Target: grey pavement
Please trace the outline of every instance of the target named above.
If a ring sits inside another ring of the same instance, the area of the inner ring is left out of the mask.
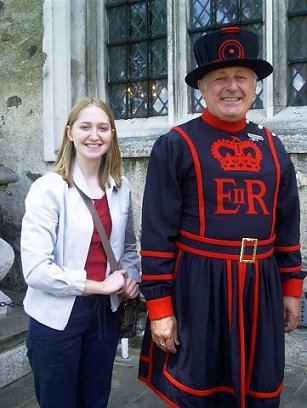
[[[157,397],[153,392],[137,379],[138,358],[139,354],[139,347],[135,348],[129,347],[129,357],[126,359],[121,358],[120,347],[115,361],[114,368],[112,386],[112,390],[109,403],[109,408],[162,408],[168,406]],[[299,328],[286,339],[287,347],[292,347],[291,342],[297,344],[296,351],[290,357],[290,362],[287,363],[285,374],[285,388],[282,395],[282,401],[280,408],[307,408],[307,328]],[[38,408],[34,395],[33,378],[31,373],[8,385],[0,390],[0,404],[1,408]]]
[[[133,348],[129,348],[129,357],[123,360],[119,348],[114,365],[111,396],[109,401],[108,408],[160,408],[168,406],[160,400],[150,389],[137,379],[137,373],[139,349]],[[39,408],[34,395],[33,378],[32,373],[29,374],[1,389],[0,390],[0,408]]]

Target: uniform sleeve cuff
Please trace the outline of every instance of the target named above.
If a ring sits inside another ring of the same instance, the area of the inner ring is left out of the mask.
[[[148,300],[146,303],[148,314],[150,320],[160,319],[161,318],[170,316],[174,314],[173,309],[171,298],[171,296],[167,296],[169,297],[165,297],[152,300]]]
[[[283,281],[282,285],[283,287],[283,295],[286,296],[296,297],[300,297],[302,296],[303,286],[303,280],[301,279],[291,279]]]

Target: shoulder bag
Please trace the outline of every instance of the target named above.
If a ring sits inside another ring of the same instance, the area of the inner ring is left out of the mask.
[[[120,305],[121,319],[120,334],[120,338],[125,338],[132,337],[136,335],[137,318],[138,309],[140,304],[140,297],[138,296],[134,299],[128,299],[124,298]],[[111,268],[112,272],[119,270],[119,265],[116,259],[108,238],[103,225],[101,221],[94,205],[91,199],[81,190],[74,184],[81,197],[86,205],[92,216],[93,220],[98,232],[109,263]]]

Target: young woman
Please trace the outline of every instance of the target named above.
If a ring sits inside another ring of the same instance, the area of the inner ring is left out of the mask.
[[[34,375],[36,395],[41,408],[101,408],[107,406],[111,385],[112,369],[119,337],[119,313],[120,295],[135,299],[139,292],[138,286],[140,265],[136,249],[136,240],[134,232],[130,185],[125,177],[121,176],[121,160],[114,119],[109,107],[102,101],[87,97],[76,103],[71,110],[65,129],[62,144],[55,165],[55,171],[40,177],[32,185],[26,199],[26,211],[22,222],[21,241],[21,256],[24,275],[28,288],[24,302],[25,311],[30,316],[27,341],[28,355]],[[76,186],[92,199],[109,238],[113,250],[121,269],[111,273],[97,230],[93,223],[92,217],[81,197]]]

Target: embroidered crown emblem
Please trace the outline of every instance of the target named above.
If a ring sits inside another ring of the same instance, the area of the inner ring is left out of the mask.
[[[261,167],[260,168],[260,163],[262,159],[262,153],[258,146],[253,142],[249,140],[247,141],[241,141],[238,137],[232,136],[232,140],[228,140],[224,139],[218,140],[211,145],[211,150],[213,157],[219,161],[222,168],[226,171],[235,171],[233,170],[246,171],[259,172]]]

